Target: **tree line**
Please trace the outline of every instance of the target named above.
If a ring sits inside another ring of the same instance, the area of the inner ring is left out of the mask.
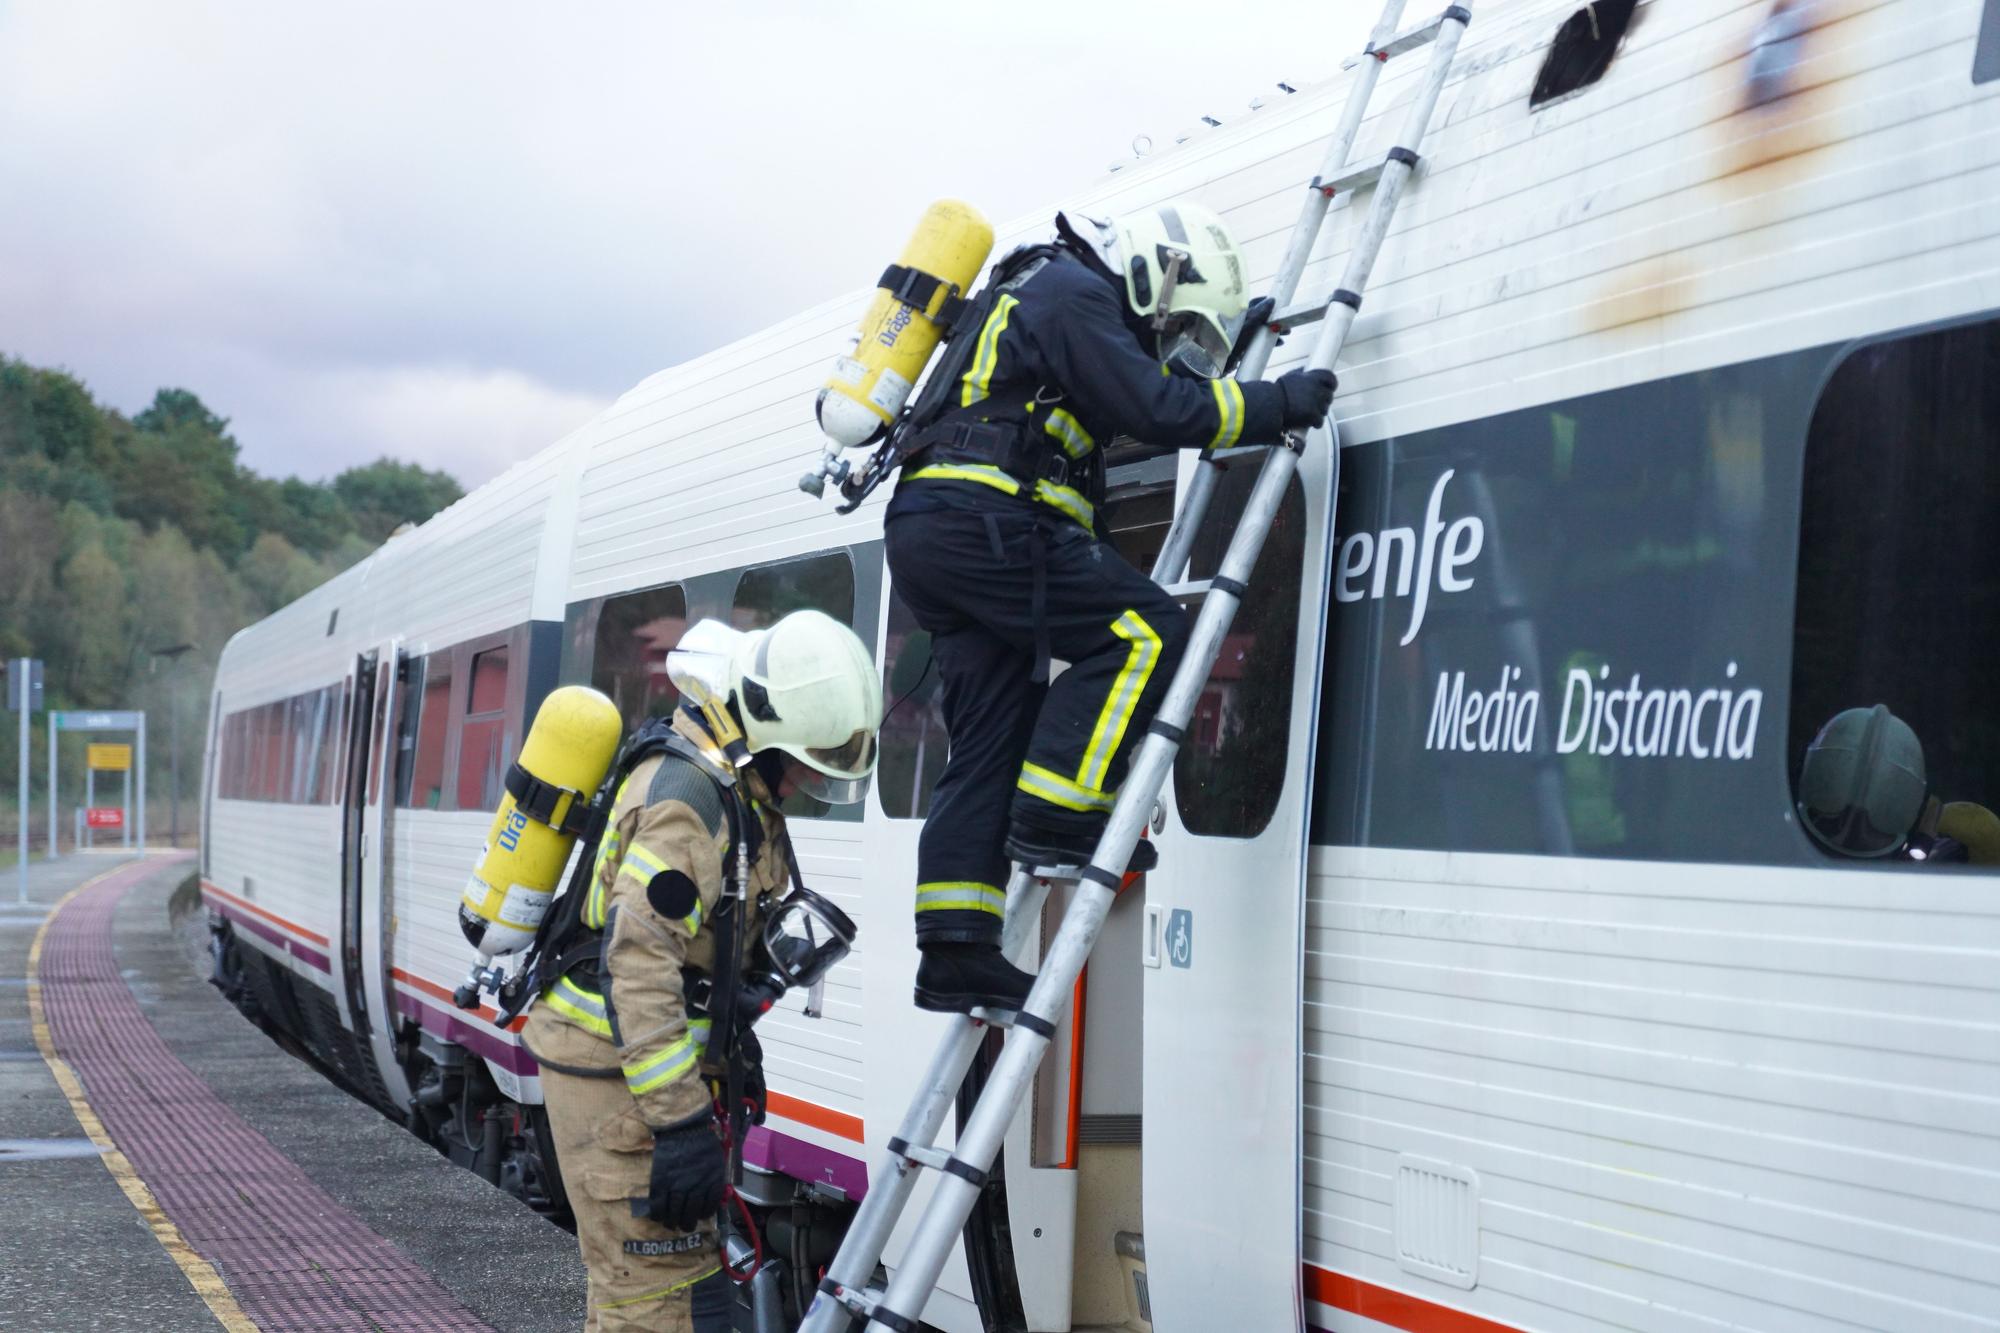
[[[193,822],[184,803],[197,793],[207,699],[219,653],[229,637],[366,556],[402,524],[420,522],[464,494],[446,473],[384,458],[322,482],[264,477],[242,464],[228,422],[185,388],[162,388],[147,409],[131,417],[96,402],[75,375],[0,356],[0,658],[37,657],[46,661],[46,704],[50,709],[143,709],[149,714],[150,779],[156,806],[169,794],[169,722],[180,724],[184,839]],[[6,715],[0,733],[0,809],[13,810],[17,774],[16,718]],[[44,830],[45,719],[36,716],[32,741],[36,837]],[[81,791],[81,764],[64,756],[66,805]],[[149,832],[166,830],[163,808],[149,818]],[[158,649],[192,645],[176,658],[157,657]],[[0,837],[13,838],[11,818]]]

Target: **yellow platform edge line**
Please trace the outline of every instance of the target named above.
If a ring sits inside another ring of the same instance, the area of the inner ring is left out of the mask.
[[[261,1333],[258,1325],[241,1309],[216,1269],[191,1246],[163,1210],[154,1195],[107,1132],[87,1100],[78,1077],[56,1050],[46,1019],[39,978],[39,962],[48,928],[73,897],[107,878],[131,868],[124,865],[95,876],[64,895],[54,905],[36,933],[28,955],[26,981],[32,1029],[36,1045],[84,1133],[100,1150],[104,1166],[226,1333]]]

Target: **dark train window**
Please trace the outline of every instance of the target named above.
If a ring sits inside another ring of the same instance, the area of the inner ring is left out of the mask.
[[[796,609],[818,609],[851,626],[854,614],[855,582],[852,560],[845,551],[835,551],[748,569],[740,575],[733,602],[732,623],[741,630],[768,626]]]
[[[456,809],[489,811],[498,808],[505,769],[510,760],[506,713],[509,649],[504,645],[474,654],[471,665],[467,709],[460,736]]]
[[[1638,0],[1595,0],[1574,12],[1559,28],[1532,90],[1530,104],[1532,110],[1578,91],[1600,80],[1611,64],[1631,22]]]
[[[666,673],[666,654],[678,643],[688,624],[687,598],[682,586],[672,584],[609,598],[600,611],[592,647],[591,684],[614,701],[628,730],[648,718],[670,714],[679,698]]]
[[[1306,517],[1302,486],[1293,477],[1249,581],[1249,590],[1196,704],[1188,739],[1175,762],[1175,796],[1181,820],[1192,832],[1211,835],[1252,838],[1268,824],[1281,794],[1289,750],[1299,591],[1303,569]],[[1236,465],[1224,475],[1191,550],[1190,579],[1213,577],[1257,477],[1257,467]]]
[[[853,628],[855,595],[855,575],[851,558],[846,551],[834,551],[747,569],[738,578],[731,613],[731,624],[745,630],[767,626],[795,610],[818,609]],[[787,816],[860,821],[865,801],[836,807],[796,793],[781,806]],[[872,625],[863,637],[872,639]]]
[[[450,651],[431,653],[422,660],[421,674],[407,686],[406,706],[415,710],[414,725],[404,728],[404,743],[411,745],[411,752],[400,768],[402,788],[398,794],[400,807],[435,810],[451,808],[445,803],[446,750],[449,733],[452,673]]]
[[[1975,85],[2000,78],[2000,0],[1985,0],[1984,12],[1975,50],[1972,78]]]
[[[947,755],[947,734],[943,717],[941,681],[930,652],[930,635],[918,626],[913,615],[891,589],[883,681],[885,716],[880,734],[878,789],[884,812],[895,818],[923,818],[928,812],[931,796]]]
[[[2000,319],[1861,346],[1845,358],[1827,382],[1812,419],[1804,461],[1788,757],[1800,818],[1827,853],[1880,856],[1906,864],[1929,859],[2000,863],[2000,719],[1992,679],[2000,653],[2000,562],[1996,562],[1995,514],[2000,514]]]

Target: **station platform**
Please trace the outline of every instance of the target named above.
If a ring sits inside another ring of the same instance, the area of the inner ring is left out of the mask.
[[[168,902],[194,869],[190,853],[157,852],[138,858],[89,853],[31,866],[30,906],[15,906],[11,874],[0,899],[0,1216],[10,1260],[0,1267],[0,1330],[370,1330],[575,1330],[584,1321],[584,1275],[573,1237],[435,1151],[277,1046],[204,982],[199,966],[204,933],[197,917],[175,927]]]

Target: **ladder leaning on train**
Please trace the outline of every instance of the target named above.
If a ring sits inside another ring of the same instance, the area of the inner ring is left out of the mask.
[[[1172,591],[1199,595],[1201,607],[1190,641],[1114,803],[1095,851],[1083,865],[1019,864],[1007,888],[1005,930],[1016,955],[1053,886],[1074,890],[1025,1004],[1014,1012],[977,1009],[953,1019],[883,1161],[878,1177],[824,1278],[801,1333],[840,1333],[855,1315],[887,1333],[917,1333],[919,1318],[977,1201],[1010,1123],[1028,1092],[1112,905],[1234,617],[1308,435],[1296,427],[1265,452],[1256,482],[1217,573],[1195,586],[1181,583],[1194,533],[1204,521],[1220,470],[1239,460],[1207,453],[1155,563],[1153,577]],[[1387,0],[1365,65],[1328,151],[1327,168],[1306,187],[1307,198],[1270,299],[1282,328],[1323,320],[1309,367],[1331,372],[1346,341],[1471,14],[1457,4],[1404,35],[1393,32],[1405,0]],[[1391,55],[1429,45],[1430,69],[1409,110],[1398,142],[1380,161],[1357,165],[1347,160],[1381,66]],[[1325,302],[1309,311],[1290,308],[1333,194],[1368,182],[1376,186],[1371,210],[1352,247],[1340,284]],[[950,1150],[933,1147],[989,1024],[1009,1031],[1006,1043]],[[886,1291],[868,1286],[910,1196],[918,1170],[936,1170],[939,1180]],[[1236,370],[1240,379],[1257,380],[1268,363],[1276,335],[1268,326],[1255,335]]]

